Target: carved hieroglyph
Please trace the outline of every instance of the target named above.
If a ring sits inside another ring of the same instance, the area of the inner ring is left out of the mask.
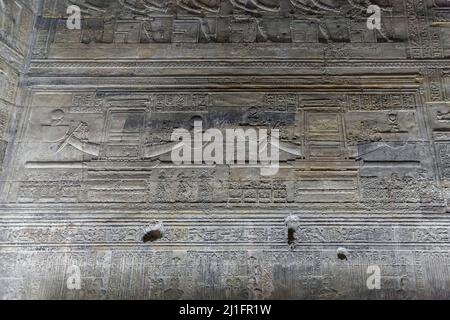
[[[192,299],[375,298],[379,299],[450,298],[450,100],[450,8],[448,1],[432,0],[172,0],[46,0],[22,9],[36,12],[31,45],[19,37],[24,31],[11,31],[12,10],[2,10],[0,41],[0,131],[5,149],[0,190],[0,297],[7,299],[21,298],[90,299]],[[170,140],[174,129],[192,130],[194,121],[202,120],[203,129],[267,128],[280,130],[280,169],[276,175],[263,177],[257,167],[234,164],[173,165],[169,151],[178,143]],[[83,18],[81,31],[67,29],[67,5],[79,5]],[[380,5],[383,21],[380,30],[367,29],[368,5]],[[372,290],[367,285],[369,265],[381,269],[381,288]],[[67,287],[73,265],[80,269],[81,289]],[[22,1],[0,1],[0,5],[17,3]]]

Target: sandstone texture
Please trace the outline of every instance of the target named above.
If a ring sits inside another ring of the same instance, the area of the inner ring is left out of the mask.
[[[0,299],[450,299],[450,2],[443,0],[41,0],[0,0]],[[279,172],[263,176],[257,165],[209,164],[175,165],[161,148],[170,147],[174,129],[193,130],[194,121],[201,121],[204,129],[278,129],[280,134]],[[371,30],[367,25],[369,4],[381,9],[381,28]],[[81,8],[81,29],[69,29],[67,23],[71,4]],[[374,270],[380,270],[379,289],[369,285]]]

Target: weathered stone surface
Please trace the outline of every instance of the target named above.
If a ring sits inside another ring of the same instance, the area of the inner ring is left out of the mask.
[[[443,0],[278,0],[188,0],[184,1],[86,0],[50,0],[38,1],[0,0],[0,157],[3,161],[0,189],[0,297],[7,299],[294,299],[387,299],[450,298],[450,45],[450,4]],[[175,165],[168,154],[159,154],[159,146],[170,143],[173,131],[179,127],[192,131],[195,120],[202,120],[203,129],[262,128],[280,129],[280,169],[275,176],[263,176],[257,167],[237,165]],[[67,5],[80,5],[83,19],[81,31],[66,28]],[[366,8],[371,3],[382,7],[382,29],[368,30]],[[381,272],[380,290],[368,287],[368,266],[378,266]],[[77,269],[82,280],[79,290],[68,285]]]
[[[16,98],[18,93],[19,79],[24,70],[25,65],[30,43],[30,36],[33,30],[34,17],[36,9],[35,5],[27,1],[14,1],[4,0],[0,2],[0,164],[3,162],[6,146],[8,142],[8,136],[7,134],[10,117],[15,111]],[[0,165],[0,173],[3,168]]]

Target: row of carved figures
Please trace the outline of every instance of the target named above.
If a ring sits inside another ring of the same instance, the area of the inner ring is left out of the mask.
[[[143,17],[144,20],[147,15],[154,14],[168,14],[179,8],[197,17],[200,21],[201,29],[203,33],[208,41],[213,38],[207,23],[204,19],[205,15],[219,14],[223,4],[226,2],[236,8],[251,15],[256,19],[258,30],[265,39],[267,32],[260,19],[262,13],[278,13],[281,9],[280,1],[275,1],[279,5],[269,5],[262,2],[262,0],[215,0],[211,1],[201,0],[117,0],[121,10],[125,8],[137,16]],[[319,16],[328,14],[348,16],[350,12],[344,12],[340,9],[346,4],[355,11],[362,13],[366,12],[369,6],[374,4],[372,0],[284,0],[289,2],[292,14],[298,13],[303,15],[312,22],[317,24],[320,32],[325,39],[330,39],[328,28],[325,23]],[[69,0],[70,3],[80,6],[88,14],[92,12],[105,13],[106,9],[93,5],[87,0]],[[383,27],[377,32],[387,41],[391,41]],[[383,7],[380,9],[385,12],[391,12],[393,8]]]
[[[268,4],[261,0],[215,0],[211,1],[201,0],[118,0],[119,4],[124,8],[126,8],[137,14],[162,13],[168,13],[179,8],[196,15],[211,14],[215,14],[219,13],[223,2],[227,2],[235,8],[250,14],[275,13],[279,12],[281,8],[279,1],[272,1],[278,4]],[[376,4],[371,0],[287,0],[290,4],[293,10],[300,13],[318,15],[329,13],[342,14],[341,7],[349,4],[351,8],[366,12],[369,6]],[[102,11],[105,9],[92,4],[87,0],[69,0],[70,3],[81,6],[84,10]],[[381,10],[390,12],[392,8],[382,7]]]

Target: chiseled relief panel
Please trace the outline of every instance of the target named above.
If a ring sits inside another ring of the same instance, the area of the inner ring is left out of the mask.
[[[222,93],[183,92],[123,94],[86,92],[64,93],[35,92],[33,96],[27,126],[16,164],[17,174],[9,200],[21,203],[47,202],[137,202],[152,205],[159,203],[187,203],[202,206],[206,203],[230,204],[248,206],[254,203],[278,207],[297,207],[303,203],[321,207],[320,203],[328,203],[332,206],[342,203],[364,210],[377,210],[394,205],[408,205],[411,210],[422,210],[429,205],[432,212],[445,212],[444,194],[437,181],[439,177],[433,158],[433,146],[427,138],[417,106],[415,94],[365,94],[313,95],[242,92],[238,94]],[[274,176],[264,176],[253,167],[221,163],[177,166],[173,164],[171,148],[173,131],[182,128],[192,133],[195,121],[201,122],[203,132],[213,127],[225,133],[227,129],[276,128],[280,131],[279,159],[281,167]],[[368,202],[378,204],[375,208],[359,206]],[[445,118],[444,111],[435,111],[437,122],[439,117]],[[59,176],[57,184],[52,177]]]
[[[180,0],[168,1],[146,0],[46,0],[41,3],[29,65],[21,83],[21,107],[11,121],[0,116],[0,132],[10,125],[14,141],[8,148],[0,192],[0,296],[4,299],[173,299],[450,299],[449,239],[450,159],[449,5],[448,1],[390,0]],[[380,29],[367,29],[367,5],[379,5],[383,19]],[[8,65],[0,64],[0,113],[14,103],[4,92]],[[81,29],[67,29],[68,5],[79,6],[82,17]],[[265,171],[264,151],[267,157],[277,155],[276,171]],[[245,144],[225,140],[230,132],[249,135]],[[191,156],[178,164],[173,155]],[[252,145],[260,157],[252,163]],[[202,140],[213,134],[214,144]],[[379,281],[370,276],[379,269]]]
[[[35,57],[71,55],[65,48],[74,47],[78,44],[97,45],[102,51],[106,47],[115,50],[119,56],[125,52],[119,49],[123,44],[152,44],[153,51],[143,50],[142,54],[162,57],[167,54],[167,48],[178,48],[177,57],[196,54],[190,51],[202,43],[200,47],[217,48],[216,55],[233,54],[232,48],[240,48],[240,56],[253,54],[250,44],[259,44],[255,49],[264,48],[267,54],[279,51],[282,46],[286,52],[292,51],[298,56],[340,58],[347,56],[362,57],[379,57],[382,53],[385,58],[439,58],[448,56],[448,3],[444,0],[407,0],[403,1],[381,0],[360,1],[356,0],[254,0],[250,1],[232,0],[203,1],[199,0],[167,1],[147,1],[125,0],[103,1],[73,0],[45,0],[43,17],[52,18],[52,22],[42,20],[38,26],[38,35]],[[76,30],[67,29],[64,18],[68,4],[80,6],[84,15],[83,28]],[[378,5],[383,16],[380,27],[372,30],[367,28],[367,8],[371,5]],[[46,31],[49,27],[54,32],[50,38]],[[86,54],[99,54],[94,51]]]

